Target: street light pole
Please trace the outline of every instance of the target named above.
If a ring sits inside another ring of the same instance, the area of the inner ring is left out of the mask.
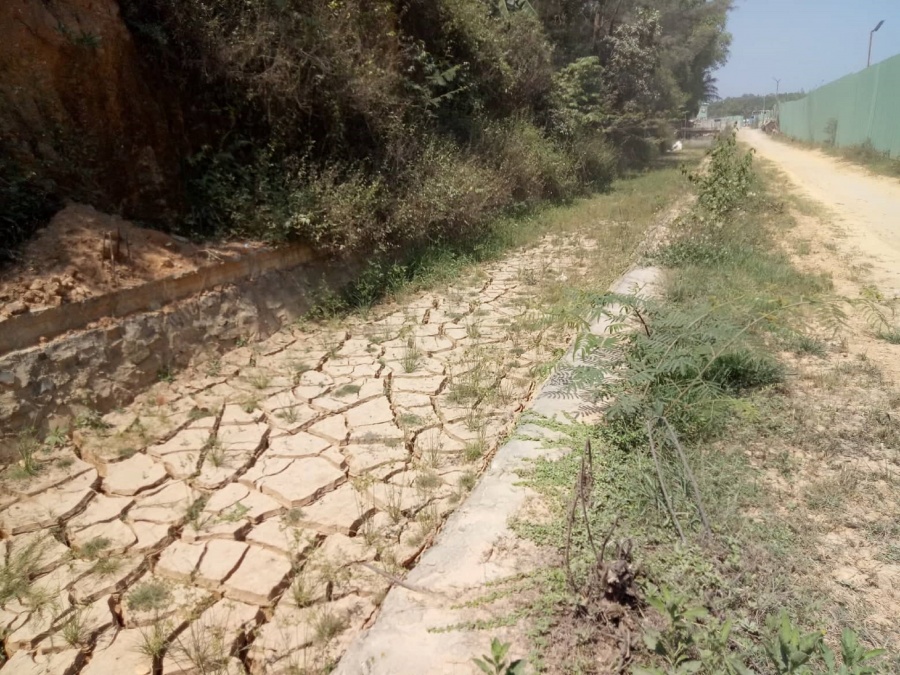
[[[885,20],[880,20],[873,30],[870,32],[869,47],[868,51],[867,68],[871,65],[871,56],[874,33],[878,31],[883,24]]]

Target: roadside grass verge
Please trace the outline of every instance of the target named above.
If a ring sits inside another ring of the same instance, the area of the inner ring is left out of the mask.
[[[438,241],[416,249],[406,251],[403,257],[392,259],[382,258],[369,260],[356,279],[340,293],[323,291],[310,315],[312,319],[324,320],[338,318],[354,311],[366,311],[383,298],[396,298],[458,280],[474,271],[479,264],[497,259],[512,249],[535,245],[547,237],[589,239],[597,244],[591,256],[597,258],[597,271],[610,282],[631,260],[622,256],[631,256],[649,228],[658,223],[660,211],[668,207],[687,191],[681,176],[682,167],[694,167],[703,156],[697,151],[687,151],[677,155],[662,156],[649,170],[614,181],[609,190],[590,197],[575,199],[565,204],[540,207],[496,220],[478,237],[460,241]]]
[[[660,299],[597,296],[593,313],[608,313],[635,329],[600,338],[582,337],[576,347],[587,352],[614,347],[621,356],[607,366],[584,367],[570,374],[574,390],[608,403],[601,424],[553,426],[567,435],[573,452],[559,461],[539,461],[523,479],[541,495],[551,514],[545,520],[514,523],[519,534],[560,552],[557,564],[539,572],[531,606],[520,614],[531,617],[534,667],[543,672],[590,673],[848,673],[897,672],[897,657],[871,650],[895,644],[898,632],[889,615],[896,602],[889,577],[877,583],[882,593],[869,592],[845,568],[856,569],[862,578],[877,578],[877,567],[859,563],[877,542],[880,559],[893,560],[891,519],[896,517],[898,431],[892,417],[898,398],[883,390],[875,369],[861,359],[847,364],[835,335],[844,322],[840,303],[830,298],[830,278],[798,271],[778,242],[793,221],[768,176],[755,171],[731,138],[718,143],[707,170],[693,178],[698,190],[698,207],[671,226],[669,240],[653,258],[668,269]],[[827,538],[851,529],[864,554]]]

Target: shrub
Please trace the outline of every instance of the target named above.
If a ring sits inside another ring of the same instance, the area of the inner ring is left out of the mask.
[[[451,143],[435,139],[426,147],[417,160],[409,165],[402,178],[403,190],[394,197],[393,209],[389,216],[385,233],[395,242],[416,242],[449,238],[459,239],[477,235],[482,232],[486,223],[510,203],[511,197],[507,182],[499,174],[482,164],[473,156],[464,154]]]
[[[569,148],[569,153],[573,160],[576,174],[581,184],[593,190],[603,190],[609,187],[616,175],[619,159],[617,153],[600,132],[579,134]]]
[[[502,179],[508,183],[513,199],[520,203],[534,203],[543,199],[562,199],[574,195],[578,190],[575,161],[528,120],[517,118],[509,121],[489,123],[484,129],[479,149]]]

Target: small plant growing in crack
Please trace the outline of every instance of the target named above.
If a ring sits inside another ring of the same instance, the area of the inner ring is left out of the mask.
[[[407,341],[407,345],[401,358],[401,366],[405,373],[412,373],[418,369],[422,354],[417,347],[413,338],[409,338]]]
[[[298,421],[299,415],[296,406],[292,406],[281,410],[276,413],[276,417],[292,425]]]
[[[290,589],[291,597],[296,607],[301,608],[307,607],[313,603],[315,599],[314,592],[314,584],[306,577],[306,569],[298,567],[293,580],[292,580]]]
[[[84,615],[85,611],[85,607],[76,607],[62,626],[62,636],[66,643],[72,647],[78,648],[85,645],[88,641],[89,636]]]
[[[259,397],[255,396],[246,396],[241,400],[240,405],[241,409],[246,413],[249,414],[258,408],[259,402]]]
[[[206,450],[206,461],[212,466],[216,468],[222,468],[226,463],[226,455],[223,447],[221,443],[217,438],[210,441]]]
[[[31,582],[37,574],[40,562],[51,542],[51,538],[47,535],[32,538],[27,544],[13,545],[7,555],[6,560],[0,563],[0,606],[4,605],[11,600],[18,599],[25,604],[29,604],[31,596],[35,594],[35,588]]]
[[[293,527],[298,526],[304,514],[302,509],[298,507],[295,507],[288,510],[285,514],[283,518],[285,523]]]
[[[141,628],[141,639],[138,649],[140,653],[155,661],[161,658],[166,651],[173,628],[171,624],[168,620],[162,620],[160,621],[153,621],[149,626]]]
[[[323,609],[316,617],[314,621],[314,629],[316,640],[323,643],[328,643],[347,628],[348,622],[346,618],[339,615],[328,609]]]
[[[422,425],[424,421],[420,416],[410,413],[402,413],[397,417],[397,422],[400,427],[405,430],[413,429]]]
[[[392,483],[388,482],[386,486],[385,494],[387,503],[386,508],[387,513],[394,523],[398,523],[403,519],[402,496],[402,488]]]
[[[484,429],[481,429],[476,437],[468,442],[464,449],[464,456],[466,461],[473,462],[483,457],[487,449],[487,441]]]
[[[335,389],[332,393],[333,396],[340,398],[358,394],[362,390],[360,385],[351,384],[347,383]]]
[[[246,514],[250,511],[250,508],[240,502],[236,502],[232,507],[221,513],[218,517],[220,522],[238,522],[243,519]]]
[[[26,429],[19,433],[16,439],[15,445],[19,460],[13,468],[10,474],[13,479],[26,479],[36,475],[40,472],[41,467],[36,454],[40,446],[35,434],[34,429]]]

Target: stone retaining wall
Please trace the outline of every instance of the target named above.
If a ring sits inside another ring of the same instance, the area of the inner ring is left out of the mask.
[[[247,258],[201,269],[178,278],[165,280],[4,322],[0,332],[0,458],[5,458],[22,429],[45,430],[56,416],[69,417],[88,409],[103,413],[126,404],[155,381],[201,355],[222,352],[239,341],[266,337],[309,310],[320,288],[338,288],[351,279],[358,264],[335,264],[313,259],[308,249],[298,248],[263,252]],[[94,325],[40,344],[39,340],[89,325]]]

